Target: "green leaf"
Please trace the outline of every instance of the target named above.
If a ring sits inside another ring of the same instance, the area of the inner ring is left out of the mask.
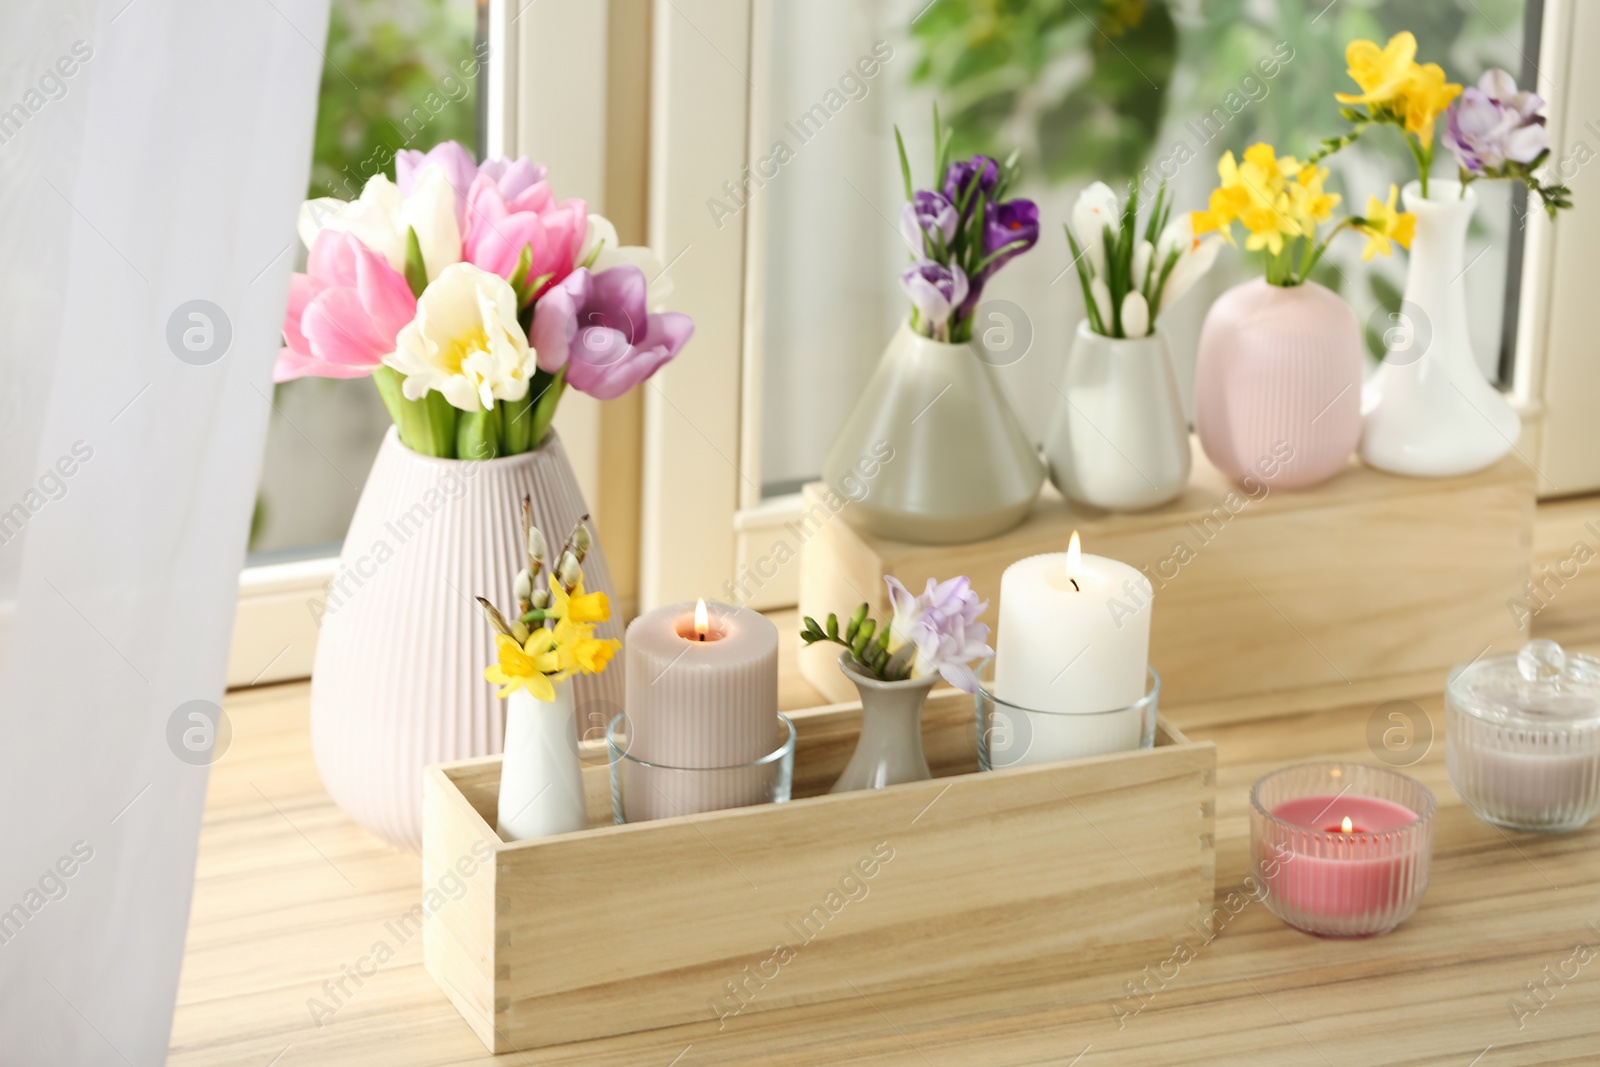
[[[1077,244],[1068,225],[1063,222],[1063,228],[1066,235],[1080,282],[1087,317],[1095,333],[1106,335],[1105,325],[1101,322],[1098,310],[1093,299],[1089,274],[1092,266]]]
[[[456,426],[456,457],[465,460],[482,460],[494,458],[500,454],[500,427],[499,410],[498,406],[488,409],[478,408],[469,412],[460,412]]]
[[[414,296],[420,297],[428,284],[427,273],[418,238],[414,228],[408,228],[405,267],[405,278]]]
[[[524,283],[520,289],[514,286],[517,296],[519,309],[525,309],[530,306],[541,288],[554,276],[553,272],[548,272]]]
[[[502,455],[517,455],[527,452],[532,446],[532,421],[533,391],[530,384],[529,392],[519,400],[498,400],[501,450]]]
[[[402,418],[402,405],[406,402],[401,391],[403,377],[391,367],[380,365],[374,371],[372,378],[375,386],[393,422],[398,426]]]
[[[910,202],[913,198],[914,193],[912,176],[906,151],[901,133],[897,125],[894,128],[895,137],[904,186],[906,201]]]
[[[560,398],[566,387],[565,376],[565,365],[552,376],[540,370],[530,384],[530,390],[534,395],[530,433],[530,448],[540,448],[547,436]]]
[[[531,266],[532,256],[531,244],[525,244],[513,273],[508,281],[513,290],[520,295]]]

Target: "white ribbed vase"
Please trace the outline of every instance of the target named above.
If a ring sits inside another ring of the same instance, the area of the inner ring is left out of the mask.
[[[482,595],[503,609],[514,601],[512,584],[521,560],[520,499],[531,496],[534,521],[556,549],[588,509],[556,433],[536,451],[483,462],[424,457],[403,446],[391,427],[376,457],[351,522],[322,620],[311,687],[311,728],[314,756],[325,788],[352,818],[397,846],[415,851],[421,847],[422,769],[430,764],[502,752],[504,706],[482,674],[495,657],[492,633],[472,597]],[[625,672],[619,656],[603,674],[573,679],[578,733],[602,737],[605,726],[621,708]],[[598,540],[584,563],[586,590],[612,592],[609,572]],[[598,626],[597,637],[621,638],[619,619]]]

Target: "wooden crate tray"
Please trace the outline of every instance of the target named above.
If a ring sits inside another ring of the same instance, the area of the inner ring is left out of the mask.
[[[797,729],[794,801],[623,826],[613,825],[608,769],[599,750],[585,753],[590,829],[535,841],[503,843],[494,832],[500,756],[435,766],[426,773],[424,886],[465,887],[424,922],[426,967],[488,1048],[496,1053],[612,1037],[643,1030],[964,980],[995,982],[1018,970],[1104,960],[1108,980],[1166,950],[1213,909],[1215,747],[1189,740],[1162,719],[1154,749],[978,774],[972,698],[944,689],[929,698],[923,737],[934,780],[835,796],[824,794],[847,762],[860,730],[860,705],[838,705],[790,714]]]

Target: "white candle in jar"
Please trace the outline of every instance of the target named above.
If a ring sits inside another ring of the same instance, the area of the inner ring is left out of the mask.
[[[1082,554],[1078,534],[1074,532],[1067,552],[1034,556],[1014,563],[1003,572],[992,693],[1004,706],[997,711],[1008,718],[1009,731],[993,740],[995,766],[1053,761],[1135,748],[1140,744],[1144,718],[1141,710],[1128,710],[1145,696],[1153,589],[1137,569],[1110,558]]]

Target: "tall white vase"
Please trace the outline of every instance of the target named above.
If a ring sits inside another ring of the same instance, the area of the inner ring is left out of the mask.
[[[572,680],[555,683],[555,700],[547,703],[536,699],[524,689],[516,690],[506,700],[506,727],[498,801],[496,832],[505,840],[525,840],[585,829],[588,823],[575,723]]]
[[[498,753],[504,736],[504,705],[482,673],[496,658],[492,632],[472,598],[480,594],[501,608],[513,602],[513,582],[522,557],[519,501],[530,495],[535,523],[557,547],[587,508],[556,434],[536,451],[482,462],[424,457],[403,446],[391,428],[374,461],[341,552],[338,576],[326,597],[312,678],[310,720],[314,757],[325,788],[352,818],[397,846],[417,851],[421,843],[422,769],[429,764]],[[603,736],[604,727],[622,708],[625,674],[620,659],[602,673],[572,680],[578,727],[586,736]],[[603,553],[598,540],[584,563],[586,589],[613,592]],[[621,638],[621,619],[598,625],[597,637]]]
[[[1064,371],[1061,393],[1045,446],[1051,480],[1067,499],[1105,509],[1138,510],[1154,507],[1178,496],[1188,483],[1192,461],[1188,429],[1165,336],[1159,329],[1147,337],[1132,339],[1111,338],[1095,333],[1084,320],[1079,325]]]
[[[1408,183],[1403,192],[1406,209],[1416,214],[1416,233],[1412,243],[1402,311],[1387,358],[1369,380],[1363,394],[1363,435],[1360,455],[1371,467],[1406,476],[1441,477],[1467,474],[1493,465],[1513,447],[1520,432],[1520,419],[1502,394],[1487,381],[1476,361],[1469,336],[1465,278],[1465,239],[1478,198],[1469,185],[1463,198],[1458,182],[1430,181],[1430,197],[1423,200],[1418,182]]]

